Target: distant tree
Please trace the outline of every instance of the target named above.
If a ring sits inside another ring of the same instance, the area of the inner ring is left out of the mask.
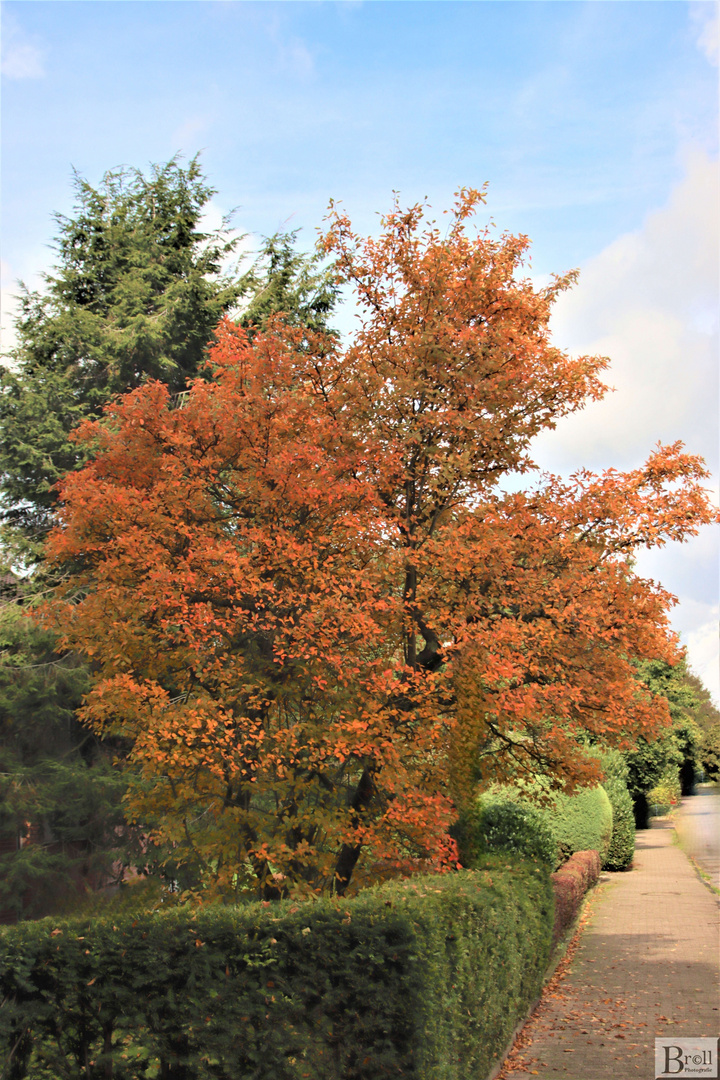
[[[715,705],[707,688],[693,671],[687,671],[687,684],[695,695],[695,703],[692,709],[692,716],[700,732],[697,760],[701,770],[714,780],[720,780],[720,711]]]
[[[688,671],[686,661],[681,659],[673,665],[661,660],[646,660],[637,665],[638,677],[642,684],[667,701],[672,724],[654,739],[639,738],[634,748],[625,754],[628,771],[628,787],[632,796],[637,828],[647,828],[649,814],[647,794],[664,776],[671,775],[678,778],[683,795],[692,794],[696,775],[703,767],[702,759],[704,742],[703,727],[700,721],[703,716],[711,717],[713,708],[708,694],[700,681]]]

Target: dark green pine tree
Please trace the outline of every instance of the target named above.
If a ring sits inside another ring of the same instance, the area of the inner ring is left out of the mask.
[[[252,296],[237,322],[250,330],[264,327],[272,316],[281,313],[290,324],[316,330],[329,330],[328,321],[338,301],[339,290],[333,278],[332,268],[323,268],[321,256],[304,254],[296,250],[298,230],[287,233],[278,233],[264,241],[250,275]]]
[[[53,636],[32,620],[32,583],[7,574],[0,580],[0,922],[51,913],[82,900],[87,887],[110,883],[137,852],[137,835],[125,827],[121,803],[126,784],[121,770],[113,768],[113,758],[123,747],[105,745],[80,725],[75,714],[89,683],[89,672],[78,656],[71,653],[57,654]]]
[[[214,328],[223,314],[233,310],[250,288],[249,275],[223,275],[222,266],[233,253],[239,238],[229,238],[226,221],[221,229],[207,234],[199,228],[203,212],[213,194],[195,157],[185,169],[175,160],[152,167],[149,177],[136,169],[124,168],[106,173],[97,189],[75,173],[75,212],[70,216],[57,215],[58,232],[54,245],[58,259],[53,272],[44,275],[45,290],[32,293],[20,282],[20,311],[16,324],[18,343],[0,373],[0,473],[4,519],[16,541],[22,535],[31,562],[52,519],[56,480],[79,463],[78,448],[67,436],[84,417],[99,415],[104,404],[114,395],[135,387],[146,378],[161,378],[176,392],[199,371]]]
[[[68,436],[84,417],[98,416],[107,400],[152,377],[165,381],[173,392],[184,390],[187,380],[201,374],[208,344],[222,315],[236,315],[244,326],[263,327],[271,315],[282,311],[291,322],[315,329],[324,327],[337,299],[330,271],[323,269],[319,256],[307,256],[296,251],[297,232],[280,233],[266,240],[251,270],[222,272],[242,238],[229,235],[229,218],[213,233],[200,230],[202,215],[215,190],[208,185],[196,157],[184,169],[176,159],[152,167],[149,177],[136,168],[108,171],[97,188],[75,173],[76,208],[72,216],[57,215],[56,262],[53,273],[44,274],[45,291],[32,293],[20,282],[20,313],[16,321],[18,344],[0,370],[0,500],[5,527],[5,541],[31,563],[41,555],[43,538],[52,521],[56,481],[82,462],[77,446]]]

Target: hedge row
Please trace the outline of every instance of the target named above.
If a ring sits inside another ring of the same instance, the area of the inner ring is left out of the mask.
[[[602,869],[614,871],[628,870],[632,863],[635,847],[635,817],[632,798],[628,789],[629,768],[625,757],[618,750],[606,750],[600,755],[604,778],[603,784],[611,803],[613,815],[613,825],[610,843],[602,863]]]
[[[541,811],[557,840],[561,856],[567,857],[579,851],[595,850],[599,852],[601,861],[606,857],[611,838],[613,825],[613,810],[606,791],[599,785],[592,788],[581,789],[572,795],[557,794],[554,798],[554,805]]]
[[[553,870],[577,851],[597,850],[602,861],[608,856],[613,832],[613,806],[605,790],[599,786],[579,790],[574,795],[555,794],[550,805],[540,806],[532,803],[527,794],[510,785],[498,785],[478,797],[474,805],[465,812],[454,830],[463,864],[471,867],[488,852],[501,850],[546,864]],[[623,833],[621,858],[624,854],[628,836]],[[634,851],[634,828],[631,840]]]
[[[555,920],[553,930],[553,946],[560,940],[576,918],[586,892],[598,882],[601,868],[600,855],[594,850],[575,852],[562,867],[552,875],[552,880],[555,897]]]
[[[540,988],[549,955],[554,912],[552,886],[543,866],[489,856],[479,871],[417,878],[368,890],[351,900],[175,910],[132,917],[27,923],[0,930],[0,1060],[7,1058],[2,1080],[65,1078],[132,1080],[372,1080],[386,1076],[422,1080],[467,1080],[486,1075]]]
[[[546,866],[551,872],[558,864],[558,845],[551,828],[538,809],[526,802],[519,802],[506,796],[504,789],[495,792],[481,795],[462,815],[453,830],[462,864],[472,869],[488,854],[503,851],[513,856],[534,861]]]

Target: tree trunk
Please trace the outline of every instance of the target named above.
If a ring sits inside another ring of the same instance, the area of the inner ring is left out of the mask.
[[[344,844],[340,852],[336,863],[335,876],[335,891],[337,895],[344,895],[363,846],[359,844],[354,845]],[[373,780],[373,770],[367,766],[363,771],[352,804],[354,812],[352,820],[353,825],[358,825],[360,821],[359,813],[369,805],[375,793],[375,788]]]

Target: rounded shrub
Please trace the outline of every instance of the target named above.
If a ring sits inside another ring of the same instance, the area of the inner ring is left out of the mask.
[[[541,863],[553,869],[557,863],[557,845],[551,829],[539,811],[531,805],[519,803],[498,795],[484,795],[479,798],[475,806],[462,817],[455,831],[461,860],[465,866],[473,867],[482,856],[490,853],[504,852]]]
[[[603,785],[611,803],[613,814],[612,832],[608,849],[602,864],[603,869],[614,871],[628,870],[632,862],[635,846],[635,823],[632,799],[625,783],[618,777],[609,776]]]
[[[554,797],[554,805],[541,811],[552,831],[562,854],[567,858],[576,851],[595,850],[600,854],[601,863],[606,858],[611,839],[613,824],[613,811],[608,795],[600,785],[590,788],[581,789],[572,795],[559,794]]]

